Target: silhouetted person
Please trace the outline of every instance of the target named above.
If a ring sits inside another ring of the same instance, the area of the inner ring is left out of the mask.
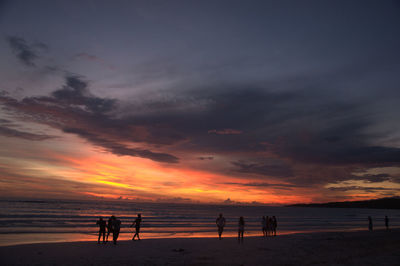
[[[225,224],[225,222],[226,222],[224,217],[223,217],[222,213],[220,213],[216,220],[216,226],[217,224],[219,238],[220,240],[222,239],[222,235]]]
[[[261,223],[262,227],[263,237],[266,237],[267,230],[267,226],[266,217],[264,216],[263,215]]]
[[[112,234],[113,230],[113,221],[115,217],[113,216],[112,216],[108,219],[107,228],[107,235],[106,242],[108,242],[108,238],[111,232]]]
[[[373,230],[373,225],[371,216],[368,216],[368,219],[369,225],[368,227],[370,232],[371,231]]]
[[[386,230],[389,230],[389,220],[388,216],[385,216],[385,220],[384,218]]]
[[[103,237],[103,243],[105,243],[105,237],[106,223],[102,218],[101,216],[98,221],[95,223],[99,226],[99,230],[98,243],[100,243],[101,234]]]
[[[138,214],[138,216],[134,222],[132,223],[131,227],[135,226],[135,230],[136,230],[134,235],[132,239],[134,242],[136,235],[139,241],[140,239],[139,235],[141,223],[142,219],[141,218],[141,214]]]
[[[238,229],[238,239],[239,243],[243,243],[244,232],[245,222],[243,217],[242,216],[239,218]]]
[[[271,229],[271,220],[268,215],[267,217],[266,215],[266,222],[265,220],[266,224],[266,236],[270,235]]]
[[[272,230],[275,237],[276,235],[277,221],[276,217],[274,215],[272,218]]]
[[[113,233],[113,240],[114,244],[117,244],[117,240],[120,232],[121,221],[118,219],[114,217],[113,222],[113,227],[112,225]]]

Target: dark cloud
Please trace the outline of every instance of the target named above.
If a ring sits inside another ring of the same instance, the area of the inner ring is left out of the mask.
[[[55,136],[52,136],[44,134],[37,134],[26,132],[21,131],[3,126],[0,126],[0,135],[2,135],[8,137],[13,137],[20,138],[28,140],[39,141],[55,138]]]
[[[36,66],[34,61],[39,58],[39,52],[42,50],[46,50],[48,49],[46,45],[42,43],[40,43],[28,44],[26,40],[20,37],[12,36],[8,36],[7,41],[14,53],[17,57],[23,64],[27,66],[34,67]]]
[[[212,160],[215,158],[212,156],[202,156],[197,158],[200,160]]]
[[[167,97],[159,97],[148,100],[139,99],[119,101],[95,96],[88,89],[88,82],[78,75],[67,75],[64,86],[52,93],[50,97],[33,97],[18,101],[5,96],[6,105],[13,106],[23,112],[33,114],[36,120],[77,135],[118,155],[137,156],[170,163],[177,162],[178,158],[170,154],[172,149],[181,153],[223,154],[228,160],[232,155],[233,175],[260,175],[266,177],[277,177],[296,184],[330,183],[354,178],[353,171],[375,167],[400,165],[400,148],[373,145],[375,136],[367,131],[375,122],[366,102],[345,101],[320,89],[310,88],[278,91],[249,85],[235,86],[206,87],[200,90],[175,91]],[[298,164],[313,166],[308,171],[306,167],[299,168]],[[378,180],[366,175],[365,180]],[[128,146],[136,144],[147,149]],[[164,152],[154,152],[153,149],[160,149]]]
[[[231,162],[235,166],[235,170],[242,173],[248,173],[268,176],[275,177],[289,177],[293,175],[293,173],[290,165],[288,165],[281,161],[275,160],[267,160],[266,158],[265,162],[258,163],[241,161]]]
[[[67,133],[71,133],[76,134],[90,141],[90,142],[102,147],[113,153],[117,155],[124,155],[138,157],[146,158],[150,159],[154,161],[169,163],[176,163],[180,160],[178,158],[172,155],[164,153],[156,153],[149,150],[144,149],[140,149],[130,148],[117,142],[108,140],[107,139],[103,139],[99,136],[88,132],[85,132],[80,129],[66,128],[62,130]]]
[[[392,177],[388,174],[382,173],[384,174],[369,174],[361,176],[361,179],[365,181],[373,183],[376,182],[393,181],[394,181]]]
[[[253,182],[243,183],[231,182],[222,183],[225,185],[235,185],[248,187],[252,187],[269,188],[274,189],[291,190],[294,188],[302,187],[301,185],[285,184],[276,183],[260,182]]]
[[[227,135],[233,135],[242,134],[243,132],[239,130],[231,129],[224,129],[218,130],[214,129],[212,130],[208,130],[209,135],[210,134]]]
[[[370,193],[373,193],[381,191],[393,191],[397,190],[392,188],[378,187],[372,187],[354,186],[346,186],[344,187],[330,187],[329,190],[334,191],[338,191],[343,192],[350,191],[359,190]]]
[[[107,99],[96,97],[91,94],[87,88],[88,87],[88,83],[78,76],[70,76],[72,75],[66,77],[66,85],[62,88],[53,92],[52,95],[55,99],[61,103],[71,105],[84,106],[88,110],[95,113],[102,113],[110,111],[115,107],[116,101],[111,99]]]
[[[84,81],[81,77],[69,75],[65,78],[66,84],[60,89],[53,92],[50,97],[45,96],[25,98],[21,101],[5,96],[1,98],[2,103],[9,107],[13,108],[23,114],[28,119],[33,119],[37,122],[46,124],[62,130],[67,133],[75,134],[83,138],[96,145],[104,148],[108,151],[118,155],[132,156],[146,158],[159,162],[172,163],[176,163],[180,160],[175,156],[166,153],[158,152],[154,152],[148,149],[130,147],[134,143],[142,142],[151,133],[146,129],[135,128],[135,125],[128,120],[114,118],[108,113],[114,110],[116,101],[112,99],[100,98],[92,95],[88,89],[88,83]],[[6,133],[15,135],[18,133],[2,130]],[[34,138],[34,135],[23,135],[27,138],[30,137]]]

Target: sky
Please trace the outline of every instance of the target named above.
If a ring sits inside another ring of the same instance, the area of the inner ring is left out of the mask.
[[[356,200],[400,196],[400,1],[221,1],[97,1],[93,0],[67,1],[14,1],[0,0],[0,192],[3,198],[112,199],[161,202],[277,204]]]

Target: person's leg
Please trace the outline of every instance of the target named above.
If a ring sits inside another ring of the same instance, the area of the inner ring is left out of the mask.
[[[107,232],[106,242],[108,242],[108,239],[111,232],[112,231],[108,229]]]
[[[117,242],[118,237],[119,235],[119,231],[116,231],[114,237],[114,244],[118,243]]]
[[[99,230],[98,241],[97,243],[100,243],[101,234],[101,230],[100,232]]]
[[[136,229],[137,233],[137,237],[140,242],[140,237],[139,232],[140,234],[140,228],[138,228]]]
[[[102,232],[103,236],[103,243],[105,243],[105,231]]]

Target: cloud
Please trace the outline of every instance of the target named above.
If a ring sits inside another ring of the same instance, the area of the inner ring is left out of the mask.
[[[55,136],[45,135],[47,134],[37,134],[26,132],[21,131],[3,126],[0,126],[0,135],[2,135],[8,137],[14,137],[29,140],[36,141],[40,141],[55,138]]]
[[[92,95],[88,88],[88,83],[78,76],[74,75],[69,75],[65,77],[65,85],[60,89],[54,91],[51,96],[33,97],[24,98],[21,102],[6,96],[0,97],[0,102],[24,115],[28,119],[57,128],[67,133],[75,134],[87,140],[93,144],[102,147],[108,151],[117,155],[141,157],[159,162],[172,163],[176,163],[180,160],[171,154],[160,152],[154,152],[149,149],[130,147],[135,143],[141,142],[152,133],[142,132],[136,128],[129,120],[115,118],[109,113],[115,110],[116,106],[116,101],[112,99],[102,98]],[[18,133],[4,130],[4,134]],[[27,137],[35,138],[33,135],[23,135]],[[149,136],[155,139],[156,137]]]
[[[164,153],[156,153],[146,149],[140,149],[130,148],[117,142],[108,140],[107,139],[103,139],[99,136],[92,133],[86,132],[80,129],[68,128],[64,128],[63,131],[67,133],[71,133],[76,134],[88,140],[92,143],[102,147],[116,155],[124,155],[138,157],[146,158],[150,159],[154,161],[169,163],[176,163],[180,160],[178,158],[172,155]]]
[[[257,163],[259,162],[254,162],[236,161],[231,164],[235,166],[235,171],[243,173],[247,173],[256,174],[275,177],[289,177],[293,175],[292,169],[290,165],[288,165],[282,161],[276,160],[269,160],[265,159],[265,162]]]
[[[36,66],[34,61],[39,58],[39,52],[48,49],[46,45],[42,43],[38,43],[28,44],[26,40],[22,38],[14,36],[8,36],[7,41],[14,53],[20,61],[21,62],[25,65],[30,67],[34,67]]]
[[[19,167],[14,167],[0,166],[0,193],[12,196],[21,197],[34,198],[46,196],[47,197],[62,199],[65,198],[80,198],[84,195],[100,195],[107,191],[111,196],[116,197],[120,195],[127,197],[132,195],[143,198],[149,198],[160,197],[161,195],[155,193],[138,190],[132,188],[118,187],[114,187],[104,184],[95,182],[89,183],[76,180],[66,180],[65,177],[53,176],[49,176],[48,173],[38,169]]]
[[[325,184],[354,179],[353,173],[363,171],[373,167],[392,166],[400,166],[400,149],[396,147],[378,146],[375,135],[368,130],[376,123],[366,102],[345,101],[325,91],[311,87],[294,90],[273,90],[268,87],[255,87],[250,85],[209,87],[196,90],[169,91],[165,96],[161,92],[154,97],[118,100],[95,96],[89,90],[90,83],[78,75],[66,75],[64,86],[52,92],[50,96],[31,97],[18,101],[5,95],[2,104],[34,117],[35,121],[55,127],[69,133],[78,135],[92,143],[118,155],[138,156],[160,162],[175,163],[180,160],[173,153],[215,154],[232,166],[226,170],[226,164],[214,170],[246,178],[256,175],[266,179],[274,177],[295,185],[304,184],[310,185]],[[356,178],[374,181],[386,177],[359,176]],[[205,156],[200,156],[199,160],[211,160]],[[244,134],[239,129],[246,129]]]
[[[66,84],[60,89],[53,92],[52,95],[59,103],[70,105],[83,106],[88,111],[95,113],[102,113],[110,111],[115,107],[116,101],[112,99],[107,99],[96,97],[91,94],[87,88],[88,87],[88,83],[78,76],[70,75],[66,77]]]
[[[242,131],[233,129],[226,129],[218,130],[212,129],[214,130],[208,130],[209,135],[210,134],[225,135],[235,135],[242,134]]]
[[[296,188],[301,187],[301,185],[285,184],[281,183],[277,183],[259,182],[251,182],[245,183],[229,182],[225,182],[224,185],[235,185],[249,187],[269,188],[273,189],[292,190],[292,188]]]
[[[382,173],[384,174],[369,174],[361,176],[361,179],[365,181],[373,183],[375,182],[394,181],[392,177],[388,174]]]
[[[329,190],[333,191],[337,191],[344,192],[349,191],[360,190],[366,192],[373,193],[381,191],[395,191],[397,190],[393,188],[377,187],[372,187],[354,186],[347,186],[345,187],[329,187]]]
[[[197,158],[200,160],[212,160],[215,158],[212,156],[202,156]]]

